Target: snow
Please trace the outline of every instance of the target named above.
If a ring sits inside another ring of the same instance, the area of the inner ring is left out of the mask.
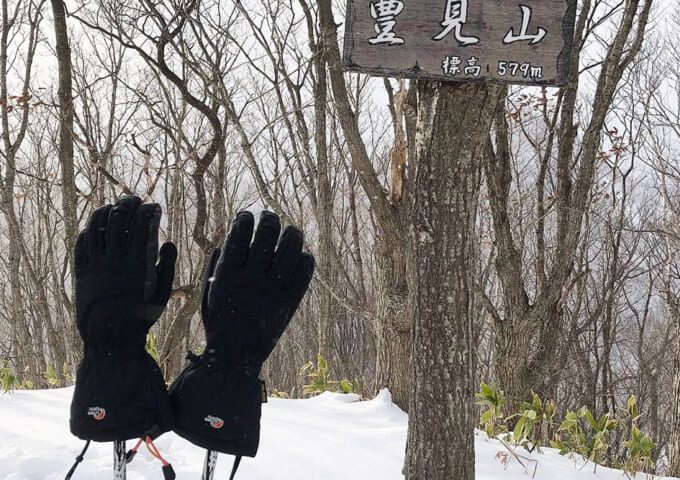
[[[407,432],[407,415],[392,403],[390,393],[385,389],[371,401],[358,401],[358,396],[327,393],[306,400],[288,400],[272,398],[263,407],[261,442],[257,458],[244,458],[236,478],[242,480],[294,479],[299,480],[400,480]],[[70,434],[68,428],[68,411],[73,388],[42,391],[18,391],[10,395],[0,395],[0,480],[62,480],[85,443]],[[570,459],[549,448],[531,455],[519,447],[517,454],[534,459],[537,467],[535,480],[625,480],[622,472],[599,467],[593,474],[593,464],[584,464],[583,459]],[[514,459],[509,461],[506,468],[501,461],[503,454],[508,452],[498,440],[489,440],[483,432],[476,431],[477,480],[526,480],[531,478]],[[162,453],[172,464],[179,480],[200,478],[204,451],[172,433],[166,433],[155,442]],[[111,478],[112,444],[92,443],[73,479]],[[159,463],[143,448],[128,468],[128,480],[162,479]],[[233,458],[220,454],[215,479],[227,478]],[[637,480],[654,477],[638,475]]]

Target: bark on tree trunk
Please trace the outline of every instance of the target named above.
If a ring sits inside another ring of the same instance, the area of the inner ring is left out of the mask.
[[[15,230],[15,223],[10,220],[14,214],[13,205],[6,200],[13,194],[7,192],[13,185],[13,181],[10,186],[3,188],[3,204],[2,209],[8,221],[9,227],[9,240],[8,260],[10,273],[9,277],[10,289],[12,296],[12,324],[15,335],[12,339],[12,354],[15,358],[16,374],[22,382],[26,380],[35,381],[40,372],[38,367],[37,356],[34,351],[34,340],[30,331],[25,309],[21,285],[21,275],[20,268],[21,258],[18,234]]]
[[[377,287],[375,331],[376,335],[376,390],[385,387],[389,388],[394,402],[406,411],[409,404],[411,370],[411,317],[407,309],[408,291],[406,276],[406,254],[399,248],[395,249],[391,244],[378,240],[377,245],[376,257],[378,264],[378,283]]]
[[[71,52],[69,44],[64,2],[60,0],[51,0],[54,22],[59,79],[58,94],[59,100],[60,122],[59,158],[62,177],[62,205],[65,229],[65,249],[70,257],[74,249],[77,232],[77,198],[75,180],[73,141],[73,123],[74,119],[72,93]],[[75,302],[71,301],[69,312],[71,318],[68,338],[70,345],[69,350],[74,357],[72,362],[76,364],[81,351],[81,340],[76,327],[75,316]],[[69,265],[71,280],[71,291],[75,293],[75,277],[73,269],[73,262],[69,261]]]
[[[672,410],[671,415],[671,424],[669,427],[670,434],[668,442],[668,468],[666,475],[673,477],[680,477],[680,335],[676,335],[677,343],[675,353],[673,360],[673,378],[671,394],[671,406]],[[680,325],[680,318],[677,317],[678,312],[674,311],[676,318],[676,325]]]
[[[507,309],[507,315],[501,324],[497,324],[495,344],[496,354],[496,371],[499,383],[503,388],[508,404],[508,411],[517,411],[522,402],[529,399],[532,391],[536,392],[543,396],[548,396],[554,373],[560,366],[550,362],[561,338],[562,324],[562,315],[558,307],[558,298],[546,305],[535,305],[515,310]],[[540,338],[541,342],[536,342],[535,338]],[[534,354],[528,359],[527,354]]]
[[[473,333],[473,276],[475,261],[474,230],[483,152],[501,88],[494,85],[423,82],[419,84],[418,121],[416,155],[411,192],[410,256],[408,275],[411,311],[413,316],[412,377],[409,407],[409,429],[405,473],[407,479],[447,480],[452,479],[475,480],[474,433],[475,414],[474,394],[476,390],[475,363],[476,354]]]
[[[316,214],[318,221],[319,256],[318,267],[323,278],[331,280],[334,274],[331,262],[331,258],[333,246],[332,239],[332,230],[333,200],[329,176],[327,134],[327,108],[328,92],[326,64],[321,54],[324,36],[315,47],[319,50],[314,62],[317,78],[314,91],[315,111],[315,132],[314,136],[317,165],[317,210]],[[318,337],[318,348],[317,354],[332,362],[332,355],[330,338],[332,321],[336,307],[331,292],[324,288],[319,296]]]
[[[182,369],[186,352],[185,341],[188,336],[192,319],[199,310],[201,298],[201,285],[199,284],[186,293],[186,300],[173,319],[164,339],[160,353],[160,362],[164,376],[168,379],[173,379]],[[203,253],[203,267],[201,271],[203,272],[210,257],[207,253]]]

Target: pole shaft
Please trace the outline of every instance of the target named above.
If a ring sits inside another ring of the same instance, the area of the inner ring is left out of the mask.
[[[114,459],[113,476],[114,480],[126,480],[126,450],[125,441],[114,441]]]
[[[207,449],[205,458],[203,472],[202,476],[202,480],[213,480],[217,462],[218,452]]]

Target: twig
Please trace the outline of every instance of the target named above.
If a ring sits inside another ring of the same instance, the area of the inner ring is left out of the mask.
[[[538,465],[538,461],[529,457],[524,456],[517,454],[515,450],[506,442],[500,438],[497,438],[501,443],[510,453],[513,457],[524,469],[525,473],[529,474],[529,467],[522,462],[524,459],[528,464],[535,463],[532,475],[530,474],[532,478],[535,478],[535,473],[536,475]]]

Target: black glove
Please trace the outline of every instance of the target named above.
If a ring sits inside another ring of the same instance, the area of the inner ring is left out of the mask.
[[[172,414],[164,380],[157,364],[145,350],[146,335],[163,311],[170,297],[177,252],[173,243],[165,243],[158,254],[158,231],[162,209],[156,204],[142,204],[138,197],[123,197],[114,206],[108,205],[97,209],[91,216],[86,230],[79,235],[75,249],[76,297],[77,326],[84,343],[84,356],[78,368],[70,416],[70,428],[72,433],[82,439],[100,441],[114,441],[149,436],[153,438],[172,428]]]
[[[310,283],[314,269],[314,256],[302,253],[303,235],[298,229],[289,226],[283,233],[277,247],[280,230],[279,218],[273,213],[263,212],[251,247],[254,219],[250,212],[240,212],[234,220],[223,251],[215,251],[207,268],[203,287],[202,318],[206,333],[207,345],[204,353],[192,361],[169,388],[175,421],[174,431],[195,444],[207,449],[240,456],[255,456],[259,442],[262,390],[258,377],[263,363],[270,354],[296,311]]]

